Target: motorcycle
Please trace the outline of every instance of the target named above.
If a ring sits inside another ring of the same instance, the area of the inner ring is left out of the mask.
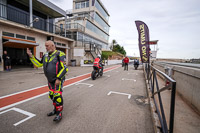
[[[93,70],[91,74],[91,77],[94,81],[98,76],[102,76],[103,74],[103,66],[105,65],[98,63],[100,62],[94,62],[93,66]]]

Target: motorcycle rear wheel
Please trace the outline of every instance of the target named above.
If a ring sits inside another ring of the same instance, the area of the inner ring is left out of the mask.
[[[93,81],[94,80],[96,79],[96,71],[92,71],[91,77]]]

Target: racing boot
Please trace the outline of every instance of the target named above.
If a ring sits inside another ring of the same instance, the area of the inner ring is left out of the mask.
[[[63,106],[61,104],[60,106],[56,106],[56,117],[52,120],[55,121],[60,121],[62,118],[62,114]]]
[[[53,103],[54,107],[54,110],[51,112],[47,114],[47,116],[51,116],[55,115],[57,111],[56,110],[56,103]]]
[[[56,108],[53,108],[55,109],[51,112],[46,115],[48,116],[52,116],[56,114]]]
[[[57,122],[60,121],[62,118],[62,112],[57,112],[56,115],[56,117],[52,120]]]

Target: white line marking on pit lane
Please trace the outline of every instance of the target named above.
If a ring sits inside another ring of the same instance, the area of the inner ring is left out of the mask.
[[[113,93],[123,95],[127,95],[129,100],[131,98],[131,94],[123,93],[112,91],[111,91],[107,94],[108,96],[112,94],[110,93]]]
[[[28,117],[12,125],[16,126],[22,123],[35,116],[36,116],[36,115],[26,111],[22,110],[18,108],[14,108],[16,107],[9,109],[2,112],[0,112],[0,114],[6,113],[7,112],[13,110],[17,112],[21,113],[28,116]]]
[[[110,77],[110,75],[104,75],[102,76]]]
[[[94,86],[92,85],[94,84],[82,83],[78,83],[74,85],[84,84],[82,85],[88,85],[90,87]]]
[[[0,111],[4,110],[8,108],[11,108],[12,107],[26,102],[37,98],[43,96],[47,94],[49,94],[49,92],[47,92],[27,99],[20,101],[16,103],[11,104],[4,107],[0,108]],[[39,88],[39,87],[35,87],[37,88],[33,88],[28,90],[23,91],[8,95],[0,97],[0,99],[3,98],[11,96],[16,94],[20,94],[20,93],[32,90]],[[63,89],[73,85],[89,79],[92,77],[87,77],[89,78],[84,79],[68,85],[64,86],[63,85]],[[116,67],[116,68],[109,70],[103,73],[106,73],[114,70],[119,68],[120,67]],[[87,73],[85,74],[74,77],[70,78],[71,79],[75,79],[73,78],[79,77],[90,73]],[[46,85],[42,86],[39,86],[41,87],[48,86]],[[70,80],[68,79],[64,81]]]
[[[134,79],[130,79],[122,78],[122,80],[133,80],[135,82],[137,81]]]
[[[137,73],[128,73],[128,75],[130,74],[139,75]]]

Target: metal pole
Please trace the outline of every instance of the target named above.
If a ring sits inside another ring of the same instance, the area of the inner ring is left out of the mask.
[[[65,31],[65,38],[66,36],[66,27],[67,19],[67,15],[65,15],[65,25],[64,23]]]
[[[174,119],[175,106],[175,102],[176,88],[176,82],[173,82],[172,85],[171,100],[170,115],[169,131],[169,133],[173,133]]]
[[[32,7],[32,0],[29,0],[29,7],[30,17],[29,26],[32,27],[33,27],[33,20]]]
[[[47,24],[46,29],[47,27],[47,32],[49,32],[49,15],[47,15]]]

